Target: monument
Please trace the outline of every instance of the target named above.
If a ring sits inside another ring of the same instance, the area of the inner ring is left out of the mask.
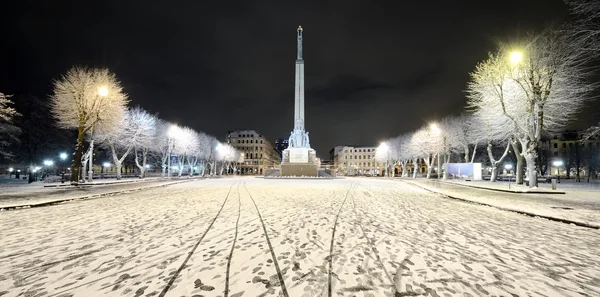
[[[303,30],[300,25],[297,30],[297,56],[295,68],[295,96],[294,119],[294,128],[289,138],[289,147],[282,152],[281,172],[281,176],[318,176],[318,161],[316,157],[316,152],[310,147],[309,134],[305,129],[304,96],[304,64],[302,48],[303,44]]]

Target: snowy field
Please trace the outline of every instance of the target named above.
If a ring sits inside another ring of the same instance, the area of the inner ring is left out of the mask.
[[[550,221],[448,199],[401,181],[374,179],[308,180],[267,180],[255,178],[226,179],[193,181],[165,187],[98,199],[78,201],[54,206],[0,212],[0,296],[232,296],[499,296],[600,296],[600,258],[599,231]]]

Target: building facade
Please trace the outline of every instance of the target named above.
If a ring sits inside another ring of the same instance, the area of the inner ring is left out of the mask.
[[[225,141],[243,154],[243,160],[240,160],[237,167],[240,174],[251,174],[262,175],[265,169],[270,169],[280,165],[280,156],[271,142],[255,130],[237,130],[235,131],[229,131]]]
[[[546,175],[558,175],[568,177],[575,177],[578,170],[581,177],[587,176],[589,172],[596,179],[600,169],[600,137],[590,137],[587,141],[583,141],[584,135],[584,131],[566,131],[553,136],[546,140],[541,142],[539,146],[540,149],[539,158],[541,158],[540,163],[546,165]]]
[[[356,146],[346,145],[344,146],[336,146],[330,150],[330,159],[338,175],[355,176],[377,176],[384,175],[386,166],[385,162],[378,162],[375,158],[375,153],[378,146]],[[421,175],[426,173],[426,166],[424,160],[420,159],[419,158],[417,166],[417,174]],[[402,167],[399,165],[394,165],[394,175],[399,177],[402,173]],[[413,172],[414,165],[411,159],[407,165],[407,170],[409,173]]]
[[[352,176],[356,176],[360,175],[369,176],[381,175],[381,173],[385,171],[384,165],[377,162],[375,158],[375,152],[378,147],[372,146],[354,146],[346,145],[344,146],[337,146],[330,150],[330,159],[333,163],[333,165],[338,175]]]

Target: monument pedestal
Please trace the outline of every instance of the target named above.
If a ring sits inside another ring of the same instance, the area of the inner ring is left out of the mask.
[[[288,148],[283,151],[283,155],[280,172],[281,176],[295,176],[318,177],[318,165],[316,157],[316,153],[313,149],[307,148]]]

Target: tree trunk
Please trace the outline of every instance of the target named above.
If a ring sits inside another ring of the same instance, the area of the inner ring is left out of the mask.
[[[472,157],[471,158],[471,162],[469,163],[473,163],[476,155],[477,145],[477,144],[476,142],[473,149]]]
[[[432,171],[433,167],[434,158],[430,155],[431,156],[428,156],[426,161],[427,163],[427,173],[426,177],[428,180],[431,176]]]
[[[89,154],[88,158],[89,162],[88,181],[91,182],[93,181],[93,155],[94,145],[94,141],[93,139],[90,141]]]
[[[83,144],[85,132],[83,127],[79,127],[77,141],[73,159],[71,171],[71,184],[78,185],[79,181],[81,162],[83,151]]]
[[[418,159],[413,159],[413,178],[416,178],[417,177],[418,165]]]
[[[469,147],[470,146],[466,145],[464,147],[464,161],[465,163],[469,163]]]
[[[535,165],[535,157],[532,153],[527,153],[525,157],[525,159],[527,167],[527,174],[529,182],[529,188],[533,188],[537,187],[537,171]]]
[[[445,155],[444,162],[442,165],[443,171],[443,179],[446,180],[448,179],[448,173],[446,164],[449,163],[450,155],[450,153],[446,153]]]
[[[515,167],[516,179],[516,184],[522,185],[523,183],[524,171],[524,158],[521,154],[520,149],[518,146],[519,145],[517,141],[511,140],[511,144],[513,149],[513,151],[517,160],[516,169]]]
[[[122,163],[117,161],[115,161],[116,174],[117,180],[121,180],[122,176],[121,169],[122,171]]]
[[[407,169],[407,162],[403,162],[401,163],[402,165],[402,175],[400,176],[404,177],[408,177],[408,172],[406,171]]]

